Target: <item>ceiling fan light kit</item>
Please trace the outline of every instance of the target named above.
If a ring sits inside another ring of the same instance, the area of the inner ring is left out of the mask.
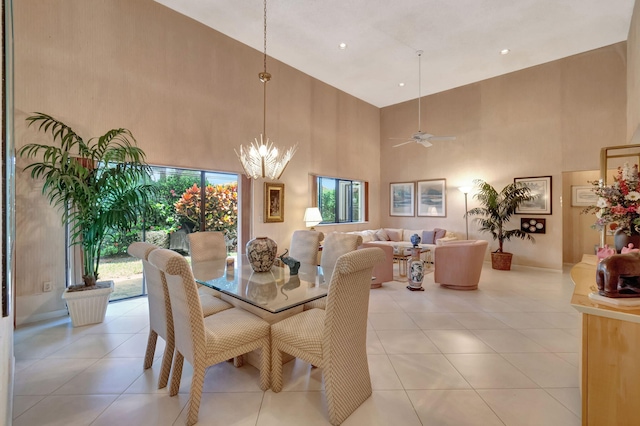
[[[422,49],[417,51],[418,59],[418,131],[412,135],[409,139],[399,144],[393,145],[394,148],[415,142],[422,145],[427,148],[432,146],[432,141],[456,140],[455,136],[435,136],[432,134],[421,131],[421,57],[423,53]],[[397,139],[396,137],[391,139]]]

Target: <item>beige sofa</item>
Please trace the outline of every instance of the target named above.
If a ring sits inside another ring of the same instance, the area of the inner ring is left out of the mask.
[[[386,245],[391,246],[395,249],[408,249],[413,246],[410,240],[412,235],[417,234],[422,238],[420,246],[423,250],[428,249],[434,251],[436,246],[451,241],[457,240],[455,233],[437,228],[433,230],[390,228],[383,228],[376,230],[353,231],[349,233],[360,235],[363,239],[363,243],[368,243]]]

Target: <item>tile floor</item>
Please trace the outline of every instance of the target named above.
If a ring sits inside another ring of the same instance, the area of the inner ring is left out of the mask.
[[[463,292],[436,287],[432,274],[425,277],[425,292],[409,292],[404,282],[391,282],[371,292],[368,337],[368,357],[374,393],[343,425],[456,425],[524,425],[567,426],[580,424],[579,366],[580,316],[569,304],[572,287],[568,272],[516,267],[510,272],[494,271],[485,263],[479,291]],[[67,317],[21,327],[15,333],[14,426],[75,425],[183,425],[191,371],[186,363],[179,396],[169,397],[166,389],[156,390],[160,361],[157,357],[152,369],[144,371],[142,367],[148,331],[147,302],[144,298],[110,304],[104,324],[73,328]],[[284,368],[285,386],[282,393],[262,392],[258,386],[258,370],[248,365],[236,370],[231,363],[222,363],[207,370],[198,425],[307,426],[328,425],[321,372],[300,361],[290,361]],[[163,346],[160,338],[156,356],[161,357]]]

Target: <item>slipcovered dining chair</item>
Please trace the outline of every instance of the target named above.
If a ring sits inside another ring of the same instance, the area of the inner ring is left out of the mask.
[[[164,339],[166,343],[158,384],[158,388],[164,388],[167,384],[170,372],[174,349],[174,329],[167,285],[164,275],[154,266],[148,262],[149,254],[160,247],[146,242],[134,242],[128,248],[128,253],[142,261],[143,269],[147,287],[149,310],[149,334],[144,362],[144,369],[150,368],[153,363],[158,336]],[[232,305],[211,295],[204,295],[201,300],[203,315],[206,316],[232,308]]]
[[[201,231],[188,234],[189,244],[189,250],[192,266],[197,267],[198,263],[203,262],[208,262],[217,260],[221,261],[227,258],[227,248],[223,232],[215,231]],[[219,297],[220,293],[214,289],[198,284],[198,290],[200,294],[210,294]]]
[[[231,308],[208,317],[204,317],[199,301],[200,296],[190,267],[184,257],[168,249],[156,249],[149,254],[149,262],[164,274],[169,292],[174,329],[176,351],[169,394],[174,397],[179,391],[183,365],[185,358],[193,367],[193,373],[188,404],[187,425],[191,426],[198,421],[198,414],[205,374],[207,367],[244,354],[257,349],[261,349],[260,368],[260,388],[267,391],[270,381],[270,324],[258,317],[240,308]]]
[[[372,394],[366,349],[367,316],[372,267],[386,257],[380,248],[365,248],[345,254],[337,259],[328,292],[326,310],[318,309],[307,310],[272,325],[271,329],[272,349],[272,390],[279,393],[282,389],[282,353],[288,353],[322,369],[330,422],[333,426],[340,424]]]
[[[324,234],[322,232],[306,230],[296,230],[292,235],[290,249],[288,255],[304,264],[316,265],[320,241],[324,238]]]
[[[357,250],[362,243],[362,237],[358,235],[352,234],[335,232],[327,234],[325,238],[320,262],[325,278],[330,280],[334,268],[337,260],[341,256],[352,251]],[[316,308],[324,309],[326,302],[326,298],[322,298],[304,305],[305,310]],[[368,278],[371,280],[371,276]]]

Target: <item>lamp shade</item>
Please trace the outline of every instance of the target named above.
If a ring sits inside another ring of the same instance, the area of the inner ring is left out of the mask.
[[[462,186],[458,188],[458,189],[465,194],[469,193],[472,189],[472,187],[470,186]]]
[[[303,220],[306,222],[306,227],[312,227],[322,222],[323,219],[320,211],[318,207],[309,207],[311,208],[306,208]]]

